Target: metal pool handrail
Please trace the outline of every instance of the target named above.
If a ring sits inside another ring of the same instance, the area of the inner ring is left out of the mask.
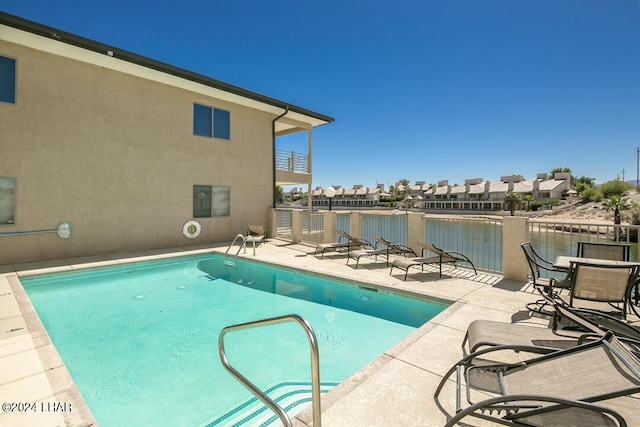
[[[241,234],[238,234],[234,239],[227,249],[224,256],[224,264],[227,265],[231,265],[235,267],[237,261],[237,257],[240,251],[244,246],[245,248],[246,237]],[[238,239],[242,240],[242,243],[238,249],[235,255],[234,261],[230,262],[231,261],[227,261],[227,256],[231,247],[233,247]],[[254,255],[255,253],[255,242],[254,244]]]
[[[224,347],[224,335],[230,332],[288,322],[297,322],[303,329],[307,335],[311,352],[311,373],[312,393],[313,427],[321,427],[320,395],[319,353],[317,340],[314,332],[308,321],[301,316],[294,314],[279,316],[225,327],[221,330],[218,341],[218,350],[221,361],[225,369],[239,381],[276,414],[280,419],[284,426],[289,427],[293,426],[289,417],[282,407],[281,407],[250,381],[234,368],[232,367],[227,358]]]

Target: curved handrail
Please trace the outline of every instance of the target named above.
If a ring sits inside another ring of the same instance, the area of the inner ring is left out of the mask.
[[[280,419],[284,426],[289,427],[293,427],[289,417],[283,409],[256,386],[239,372],[231,366],[227,358],[224,347],[224,336],[230,332],[288,322],[297,322],[303,329],[307,335],[309,342],[311,353],[311,369],[313,424],[314,427],[321,427],[320,396],[319,354],[317,339],[313,330],[307,320],[300,316],[295,314],[291,314],[228,326],[221,330],[218,341],[218,350],[221,361],[225,369],[239,381],[276,414]]]
[[[235,255],[234,262],[234,266],[237,259],[237,257],[240,251],[244,246],[246,238],[242,234],[238,234],[234,239],[233,241],[227,249],[225,253],[224,260],[225,265],[226,261],[229,250],[233,247],[238,239],[242,239],[242,243],[238,249],[237,253]]]

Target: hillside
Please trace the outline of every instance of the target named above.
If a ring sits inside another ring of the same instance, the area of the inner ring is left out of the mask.
[[[535,217],[540,217],[552,219],[557,219],[581,221],[593,221],[609,223],[613,223],[613,212],[604,209],[601,202],[591,202],[587,203],[577,203],[550,213],[548,212],[542,212]],[[640,204],[640,195],[635,189],[627,192],[625,195],[631,203],[636,203]],[[629,223],[631,218],[629,212],[622,212],[622,219],[623,223]]]

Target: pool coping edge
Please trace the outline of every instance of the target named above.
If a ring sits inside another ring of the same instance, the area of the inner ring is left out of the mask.
[[[8,274],[7,279],[23,316],[29,334],[33,342],[36,351],[53,392],[56,401],[60,403],[70,403],[71,410],[62,412],[63,418],[67,426],[79,427],[98,426],[86,403],[75,384],[63,361],[48,334],[16,274]]]

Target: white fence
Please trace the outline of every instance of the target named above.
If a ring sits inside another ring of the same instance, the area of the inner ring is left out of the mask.
[[[282,238],[314,244],[338,240],[336,230],[340,229],[352,235],[374,242],[374,236],[380,236],[390,241],[411,247],[419,254],[418,242],[429,242],[447,251],[459,252],[469,257],[478,269],[489,272],[503,273],[504,259],[515,255],[502,253],[506,241],[518,239],[517,246],[528,236],[538,254],[551,261],[560,255],[576,255],[577,241],[617,241],[631,243],[631,260],[638,260],[637,236],[640,226],[599,223],[585,223],[551,222],[545,219],[526,219],[526,229],[514,237],[504,234],[503,219],[499,217],[475,218],[433,215],[396,211],[381,212],[355,211],[314,211],[310,213],[306,210],[297,211],[276,209],[277,235]],[[333,229],[325,231],[325,224],[334,224]],[[296,215],[300,216],[299,225],[292,218]]]

